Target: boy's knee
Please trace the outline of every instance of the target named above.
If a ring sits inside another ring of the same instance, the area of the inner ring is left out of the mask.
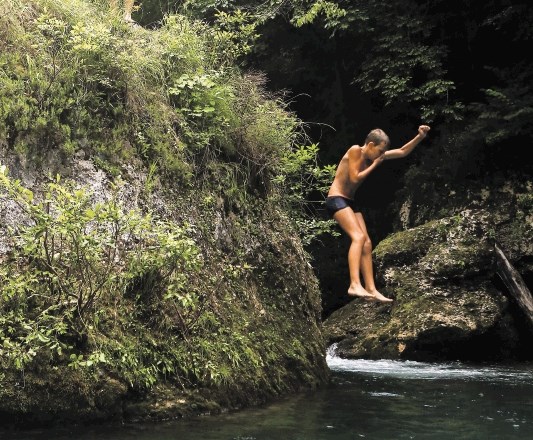
[[[372,252],[372,243],[371,241],[367,236],[363,245],[363,251],[366,252]]]
[[[364,246],[365,236],[363,233],[358,232],[354,232],[351,236],[351,238],[352,242],[356,242],[359,243],[363,242],[363,244]]]

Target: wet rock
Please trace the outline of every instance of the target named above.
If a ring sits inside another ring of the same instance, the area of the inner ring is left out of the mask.
[[[496,356],[509,348],[505,341],[518,341],[517,330],[511,324],[509,299],[495,281],[493,226],[488,212],[481,210],[465,210],[458,215],[438,220],[392,235],[380,243],[373,252],[380,291],[395,300],[391,305],[383,305],[355,300],[330,315],[324,322],[328,343],[337,342],[337,355],[349,358],[431,359],[472,358],[482,359]],[[486,343],[485,338],[492,338],[492,344]]]

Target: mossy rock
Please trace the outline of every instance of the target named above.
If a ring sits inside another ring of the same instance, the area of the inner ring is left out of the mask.
[[[492,281],[495,275],[493,262],[494,250],[488,213],[484,211],[465,211],[456,216],[429,222],[424,225],[392,235],[378,245],[374,253],[381,292],[395,300],[391,305],[385,305],[365,302],[357,299],[331,314],[324,323],[328,345],[335,343],[338,355],[350,358],[443,359],[459,354],[467,356],[466,347],[475,339],[495,332],[497,327],[500,339],[513,339],[515,330],[499,324],[509,315],[509,301]]]

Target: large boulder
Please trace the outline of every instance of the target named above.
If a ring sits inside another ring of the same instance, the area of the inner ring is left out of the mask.
[[[382,358],[423,360],[446,359],[492,359],[517,355],[520,350],[521,329],[515,304],[496,274],[494,228],[491,215],[483,210],[466,210],[455,216],[431,221],[418,227],[396,233],[379,243],[373,252],[380,291],[395,300],[390,306],[355,300],[331,314],[324,322],[328,344],[336,343],[337,354],[349,358]]]

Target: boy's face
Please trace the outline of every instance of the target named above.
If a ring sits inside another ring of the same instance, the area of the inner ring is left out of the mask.
[[[371,160],[375,160],[383,155],[387,150],[387,142],[383,141],[378,145],[377,145],[372,142],[370,142],[371,147],[370,152],[371,157],[370,158]]]

